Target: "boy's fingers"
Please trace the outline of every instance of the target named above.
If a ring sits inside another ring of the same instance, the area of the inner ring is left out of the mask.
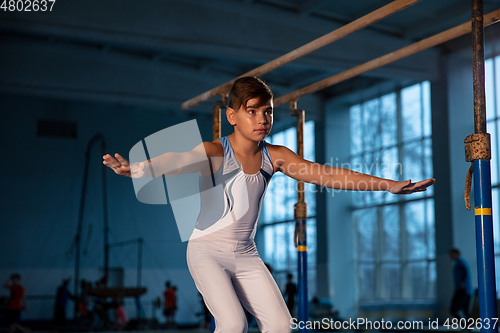
[[[109,167],[113,168],[120,167],[121,165],[121,163],[119,162],[114,158],[110,156],[103,160],[103,163]]]
[[[116,158],[122,165],[127,166],[129,165],[129,162],[127,160],[117,153],[115,155]]]

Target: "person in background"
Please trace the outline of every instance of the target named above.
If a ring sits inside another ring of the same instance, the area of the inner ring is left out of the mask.
[[[164,314],[166,318],[166,324],[169,325],[174,323],[174,319],[173,318],[175,314],[176,308],[177,310],[176,288],[176,287],[171,286],[171,285],[170,281],[166,281],[166,289],[164,293],[165,301]]]
[[[287,275],[287,281],[286,288],[284,294],[286,297],[286,304],[291,316],[293,317],[293,312],[295,305],[295,298],[297,294],[297,287],[296,285],[293,281],[293,274],[289,273]]]
[[[21,321],[21,311],[24,310],[29,313],[29,309],[26,300],[25,292],[25,288],[21,284],[21,278],[20,274],[14,273],[6,280],[4,284],[4,288],[9,289],[10,294],[9,299],[9,333],[13,333],[18,330],[24,333],[28,333],[29,330],[20,325]]]
[[[450,309],[451,314],[456,318],[460,319],[463,318],[459,313],[461,310],[467,320],[469,317],[469,304],[472,291],[470,270],[467,262],[462,258],[458,249],[452,248],[449,252],[450,259],[454,261],[453,269],[454,291]]]
[[[83,279],[82,279],[80,283],[81,288],[81,292],[77,302],[77,310],[78,322],[81,324],[90,324],[92,320],[91,319],[91,315],[89,311],[91,304],[91,296],[87,293],[91,288],[91,283]]]
[[[115,328],[120,331],[121,331],[126,327],[128,322],[128,318],[124,305],[123,298],[119,297],[117,301],[117,306],[115,309]]]
[[[69,299],[74,301],[75,297],[71,294],[68,288],[71,278],[66,278],[68,279],[63,279],[61,284],[58,288],[56,294],[56,299],[54,311],[54,323],[56,327],[64,327],[66,323],[66,306]]]

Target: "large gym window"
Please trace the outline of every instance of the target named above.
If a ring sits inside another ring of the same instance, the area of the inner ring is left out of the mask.
[[[405,196],[393,195],[387,192],[353,192],[354,209],[352,215],[355,228],[357,283],[358,302],[431,300],[436,298],[436,275],[434,209],[433,190],[431,186],[427,191]],[[411,179],[417,181],[432,177],[431,113],[430,106],[430,83],[426,81],[350,107],[351,139],[351,167],[355,170],[381,177],[399,180]]]
[[[263,229],[264,247],[264,261],[271,265],[275,279],[282,290],[286,286],[286,273],[292,273],[297,284],[297,250],[294,246],[293,238],[295,225],[294,214],[294,206],[297,201],[297,181],[277,171],[273,177],[266,192],[260,222]],[[307,223],[308,267],[308,295],[315,295],[316,291],[316,201],[313,185],[305,183],[305,199],[307,203],[308,218]],[[296,128],[290,128],[266,138],[267,142],[278,145],[283,145],[296,152]],[[304,158],[311,161],[315,161],[314,122],[309,120],[304,126]]]
[[[500,235],[499,220],[500,216],[498,213],[500,208],[499,205],[499,185],[500,166],[499,137],[498,135],[500,127],[500,56],[485,60],[486,97],[487,131],[491,136],[491,151],[492,155],[491,162],[492,203],[492,207],[494,227],[495,257],[496,277],[496,282],[497,290],[500,290]]]

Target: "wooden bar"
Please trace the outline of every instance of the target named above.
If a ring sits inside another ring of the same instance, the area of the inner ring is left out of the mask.
[[[362,17],[304,45],[286,54],[271,61],[248,72],[240,76],[261,76],[292,61],[319,49],[352,33],[362,29],[379,21],[416,3],[422,0],[396,0]],[[200,95],[182,103],[181,108],[186,110],[210,99],[217,95],[228,93],[234,82],[237,78],[233,79]]]
[[[471,32],[471,23],[470,21],[450,29],[395,51],[335,75],[302,88],[274,100],[275,107],[285,103],[296,101],[302,97],[316,92],[328,87],[369,71],[383,66],[411,55],[426,49],[433,47],[442,43]],[[484,27],[500,21],[500,9],[490,13],[484,17]]]
[[[482,0],[472,0],[472,7],[471,17],[472,33],[473,75],[474,107],[475,133],[486,133],[486,115],[485,80],[484,57],[484,38],[483,15],[483,4]]]

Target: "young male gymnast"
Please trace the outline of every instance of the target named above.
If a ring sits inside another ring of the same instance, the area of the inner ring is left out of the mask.
[[[341,168],[329,167],[305,160],[286,147],[266,143],[264,140],[271,130],[273,122],[273,95],[267,85],[257,77],[243,77],[236,80],[230,92],[230,101],[226,113],[229,123],[234,126],[234,133],[211,142],[205,142],[187,153],[167,153],[144,162],[131,164],[117,153],[114,158],[108,154],[103,157],[103,163],[120,175],[131,177],[151,176],[148,165],[154,164],[155,173],[167,176],[198,172],[210,184],[224,184],[224,190],[221,196],[210,194],[206,191],[200,193],[201,210],[187,248],[187,259],[189,270],[207,306],[214,317],[218,333],[232,333],[247,332],[247,322],[242,305],[256,318],[260,331],[272,333],[290,332],[291,317],[277,284],[259,256],[254,241],[260,210],[266,189],[273,174],[279,171],[297,180],[341,190],[373,190],[388,191],[395,194],[406,194],[422,191],[434,183],[434,178],[414,183],[409,180],[401,182],[376,177]],[[223,178],[222,168],[236,169],[236,174],[229,180]],[[199,163],[205,155],[210,163]]]

